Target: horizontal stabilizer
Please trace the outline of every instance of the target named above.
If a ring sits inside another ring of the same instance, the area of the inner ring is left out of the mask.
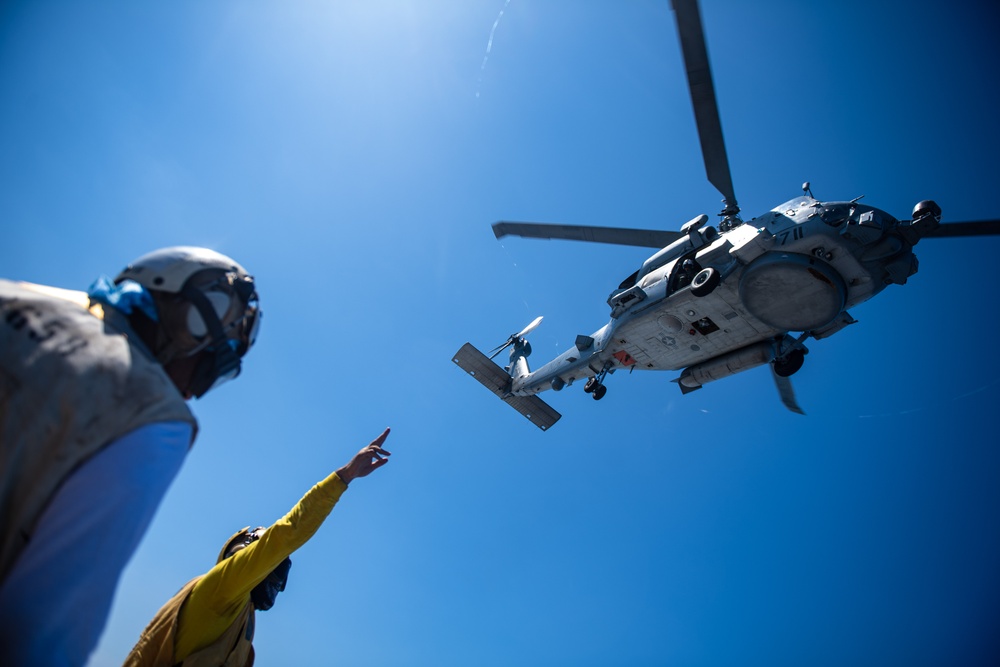
[[[512,379],[503,369],[492,361],[470,343],[466,343],[453,357],[454,362],[505,402],[527,418],[542,430],[546,430],[558,421],[562,416],[537,396],[517,396],[510,393]]]

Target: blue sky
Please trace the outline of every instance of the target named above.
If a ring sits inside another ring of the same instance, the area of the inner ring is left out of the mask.
[[[706,182],[669,2],[564,0],[97,2],[32,1],[0,6],[0,276],[80,289],[152,248],[203,244],[235,257],[257,277],[265,313],[262,332],[239,380],[195,403],[202,433],[124,577],[93,667],[119,664],[150,617],[185,581],[210,567],[223,540],[242,525],[269,524],[388,425],[392,464],[352,486],[318,534],[295,555],[288,589],[259,623],[255,646],[260,665],[978,665],[997,660],[1000,584],[1000,459],[992,416],[1000,394],[994,273],[1000,238],[926,240],[917,247],[920,273],[851,311],[859,324],[814,344],[794,383],[806,417],[782,409],[766,369],[756,369],[682,397],[669,373],[614,374],[600,404],[576,388],[544,396],[564,417],[550,432],[540,432],[456,368],[450,357],[467,340],[487,350],[541,314],[546,319],[531,337],[536,367],[609,321],[606,295],[651,253],[639,249],[493,237],[489,224],[500,219],[673,229],[701,213],[716,214],[721,196]],[[702,10],[735,188],[746,220],[798,195],[806,179],[820,200],[863,199],[904,219],[918,200],[933,198],[951,221],[997,217],[999,13],[989,2],[821,2],[704,0]]]

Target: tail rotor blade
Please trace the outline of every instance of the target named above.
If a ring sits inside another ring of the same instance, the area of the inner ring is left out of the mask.
[[[491,360],[498,355],[505,349],[509,347],[536,328],[537,328],[543,319],[543,316],[539,316],[519,332],[511,335],[503,344],[492,349],[489,358]]]
[[[537,328],[543,319],[543,316],[539,316],[523,329],[519,333],[515,334],[514,338],[519,338],[526,335],[532,331]]]
[[[492,349],[489,357],[488,358],[492,360],[494,358],[498,355],[505,349],[511,345],[512,345],[515,339],[513,338],[514,337],[510,338],[504,343]]]

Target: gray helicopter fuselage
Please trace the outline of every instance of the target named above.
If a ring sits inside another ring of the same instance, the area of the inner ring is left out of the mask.
[[[585,377],[584,391],[600,401],[606,393],[605,377],[621,369],[682,371],[675,379],[683,394],[709,383],[767,363],[784,407],[802,415],[789,378],[804,364],[805,340],[826,338],[855,322],[847,310],[877,295],[890,284],[904,284],[918,267],[912,248],[924,237],[954,237],[1000,235],[1000,219],[941,223],[941,209],[933,200],[918,201],[909,220],[899,220],[881,210],[859,203],[860,197],[846,202],[816,201],[806,181],[799,196],[750,221],[743,222],[733,185],[698,0],[671,0],[707,180],[723,197],[718,228],[708,226],[705,214],[681,226],[680,231],[505,221],[492,224],[497,239],[510,235],[542,239],[558,239],[659,248],[608,297],[611,320],[593,334],[576,336],[575,346],[532,372],[527,362],[531,347],[525,337],[540,320],[508,338],[489,358],[468,342],[455,354],[452,361],[541,429],[550,428],[561,416],[535,394],[550,389],[559,390]],[[510,347],[510,364],[503,369],[491,359]]]
[[[702,215],[681,228],[685,235],[645,260],[641,268],[608,297],[612,320],[589,336],[579,336],[574,347],[530,373],[523,348],[515,347],[511,353],[512,393],[524,396],[569,385],[578,380],[622,369],[657,370],[706,369],[697,385],[774,359],[769,346],[789,332],[801,332],[818,339],[832,335],[855,321],[846,310],[873,297],[890,284],[902,284],[918,270],[912,247],[924,232],[872,207],[853,202],[821,202],[807,195],[791,200],[750,221],[722,222],[723,232],[703,224],[708,218]],[[706,294],[695,275],[708,269],[717,274],[716,282]]]

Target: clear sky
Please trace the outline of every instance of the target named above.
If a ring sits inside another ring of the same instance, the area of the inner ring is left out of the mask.
[[[542,433],[463,373],[450,359],[466,340],[488,350],[541,314],[546,319],[532,335],[535,367],[609,321],[607,294],[651,253],[645,249],[493,237],[489,224],[500,219],[671,229],[721,204],[705,177],[673,17],[667,0],[447,0],[86,2],[9,0],[0,6],[0,276],[80,289],[151,249],[181,244],[210,246],[241,261],[258,280],[265,315],[260,338],[239,380],[194,403],[202,434],[121,581],[112,615],[91,667],[118,666],[151,616],[186,580],[206,570],[233,530],[277,520],[315,483],[389,425],[391,464],[352,486],[318,534],[294,556],[288,589],[258,623],[256,650],[260,665],[464,666],[469,665],[994,665],[1000,653],[1000,452],[994,424],[999,394],[995,276],[1000,238],[926,240],[917,245],[920,273],[851,311],[859,324],[816,343],[793,381],[807,417],[784,411],[764,367],[681,396],[670,373],[615,373],[600,404],[576,387],[543,395],[564,417]],[[921,199],[935,198],[951,221],[998,217],[1000,19],[994,2],[768,1],[704,0],[702,10],[736,193],[746,220],[800,194],[803,180],[821,200],[863,199],[903,219]]]

